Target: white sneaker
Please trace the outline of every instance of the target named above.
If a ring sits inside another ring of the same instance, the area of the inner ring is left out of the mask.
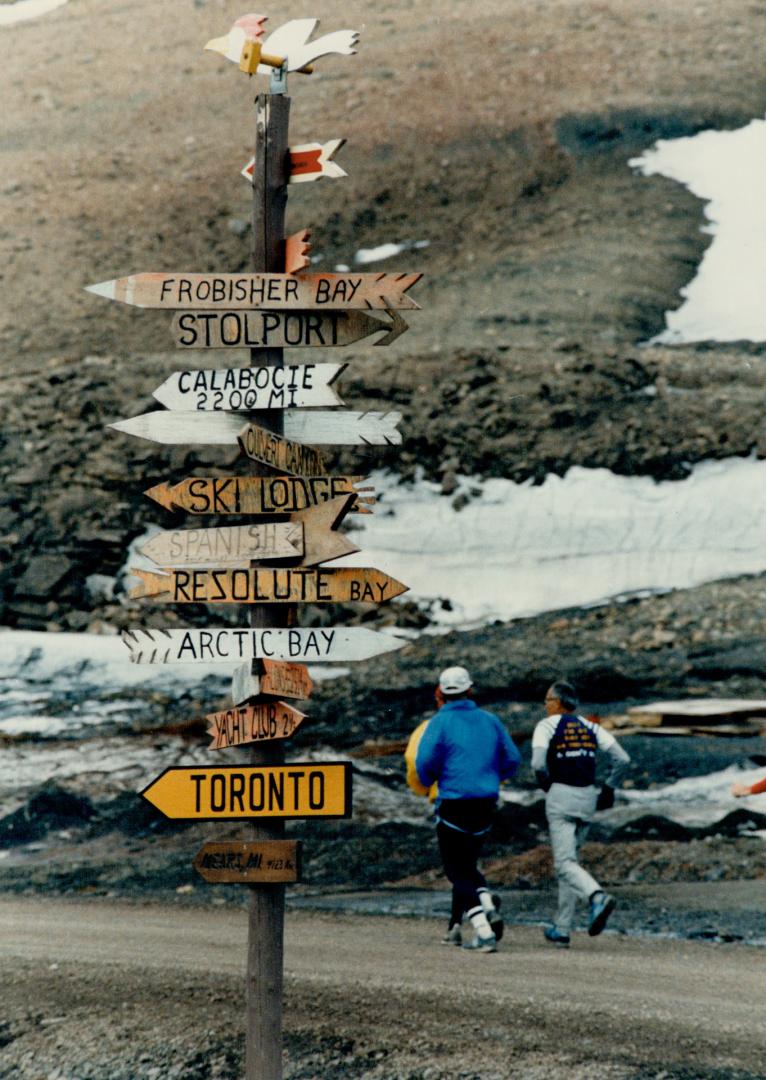
[[[497,942],[494,934],[487,937],[481,937],[477,934],[471,941],[462,945],[462,948],[467,950],[478,951],[485,953],[492,953],[497,952]]]
[[[447,946],[460,946],[462,943],[462,935],[460,926],[456,924],[448,930],[442,939],[440,944]]]

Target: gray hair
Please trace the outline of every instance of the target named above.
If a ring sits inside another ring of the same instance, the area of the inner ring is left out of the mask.
[[[579,704],[579,699],[576,690],[572,684],[563,680],[558,680],[552,684],[550,691],[551,695],[559,700],[564,709],[568,711],[576,709]]]

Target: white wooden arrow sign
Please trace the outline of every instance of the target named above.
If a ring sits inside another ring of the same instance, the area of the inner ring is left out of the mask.
[[[252,311],[184,312],[173,317],[171,329],[177,348],[335,347],[348,345],[377,333],[386,332],[374,345],[389,345],[409,328],[406,322],[395,310],[388,310],[391,321],[360,311],[333,311],[320,313],[315,311],[271,312]]]
[[[403,647],[407,642],[361,627],[342,628],[240,629],[225,628],[157,630],[139,629],[123,631],[122,638],[129,650],[131,662],[143,664],[191,663],[235,663],[258,658],[311,662],[342,662],[359,661]]]
[[[349,273],[340,274],[326,273],[307,273],[299,275],[271,273],[252,274],[142,273],[87,286],[86,291],[137,307],[171,309],[287,309],[302,308],[330,310],[335,309],[418,309],[419,305],[407,295],[408,290],[422,277],[422,273]]]
[[[322,144],[317,142],[297,145],[289,148],[289,183],[299,183],[315,181],[324,176],[331,178],[341,178],[349,175],[331,158],[344,144],[346,139],[334,139]],[[255,161],[253,156],[248,163],[241,171],[242,175],[252,183]]]
[[[308,410],[283,413],[284,435],[288,439],[309,444],[332,445],[400,445],[402,437],[396,426],[401,419],[400,412],[370,412]],[[250,421],[246,414],[234,412],[179,412],[158,410],[111,424],[111,428],[157,443],[172,445],[178,444],[235,445],[243,426]]]
[[[334,406],[343,404],[332,386],[347,364],[315,364],[311,363],[224,369],[187,370],[173,373],[152,393],[156,399],[171,410],[194,411],[226,411]]]
[[[302,555],[304,550],[303,525],[299,522],[282,523],[278,522],[213,528],[164,531],[155,535],[138,550],[160,567],[221,567],[236,568],[248,567],[252,560],[281,559],[294,559]]]

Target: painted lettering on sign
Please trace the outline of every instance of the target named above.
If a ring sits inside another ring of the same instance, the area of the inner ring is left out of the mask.
[[[159,565],[188,566],[247,566],[253,560],[294,558],[303,554],[303,525],[299,522],[258,524],[202,529],[176,530],[157,533],[138,550]]]
[[[372,486],[359,486],[368,483],[362,476],[327,476],[310,478],[289,476],[268,477],[192,477],[173,486],[163,483],[143,492],[169,510],[185,510],[193,514],[263,514],[299,512],[343,496],[354,495],[358,496],[350,510],[370,514],[370,507],[375,501]]]
[[[323,455],[315,448],[283,438],[272,432],[253,424],[248,424],[243,427],[238,439],[241,449],[249,458],[269,465],[276,469],[283,470],[301,476],[323,476],[327,474],[327,466]]]
[[[220,749],[262,741],[281,739],[290,737],[305,718],[305,714],[283,702],[263,701],[229,709],[206,716],[208,727],[207,732],[213,739],[208,749]]]
[[[390,322],[380,316],[374,316],[363,311],[333,311],[325,312],[303,311],[286,312],[262,311],[185,312],[174,316],[171,328],[177,348],[331,347],[346,346],[373,334],[385,331],[385,335],[376,345],[388,345],[408,329],[407,323],[395,310],[388,310]]]
[[[338,405],[343,403],[331,386],[347,365],[339,364],[294,364],[282,366],[180,371],[170,376],[153,392],[153,396],[168,408],[176,410],[223,411],[294,408]]]
[[[169,767],[139,794],[168,818],[179,820],[211,820],[261,817],[300,818],[315,817],[334,818],[351,816],[351,764],[334,762],[330,763],[295,763],[282,766],[262,767],[221,766],[208,768],[191,766]]]
[[[156,597],[162,601],[178,603],[342,603],[346,602],[383,603],[407,591],[407,586],[379,570],[372,568],[301,567],[290,568],[257,568],[228,569],[168,569],[161,573],[131,567],[130,574],[139,578],[141,583],[130,591],[130,599]]]
[[[233,704],[238,707],[263,694],[294,699],[309,699],[313,688],[312,681],[305,666],[301,664],[287,663],[263,659],[258,661],[250,661],[237,668],[233,674],[231,691]]]
[[[271,841],[241,842],[236,841],[210,842],[204,844],[194,859],[193,866],[206,881],[213,883],[238,883],[295,882],[300,880],[302,847],[301,840],[275,840]]]
[[[360,660],[401,648],[407,643],[403,640],[362,627],[343,628],[237,629],[232,628],[155,630],[137,628],[123,631],[122,638],[129,650],[132,663],[148,664],[217,662],[235,664],[244,660],[265,659],[311,662],[342,662]]]

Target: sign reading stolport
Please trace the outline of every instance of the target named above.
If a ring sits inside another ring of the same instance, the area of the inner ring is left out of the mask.
[[[298,763],[267,767],[229,766],[208,767],[182,766],[168,768],[141,792],[141,796],[154,806],[167,818],[177,820],[217,820],[259,818],[343,818],[351,815],[352,805],[351,782],[352,770],[349,762]]]

